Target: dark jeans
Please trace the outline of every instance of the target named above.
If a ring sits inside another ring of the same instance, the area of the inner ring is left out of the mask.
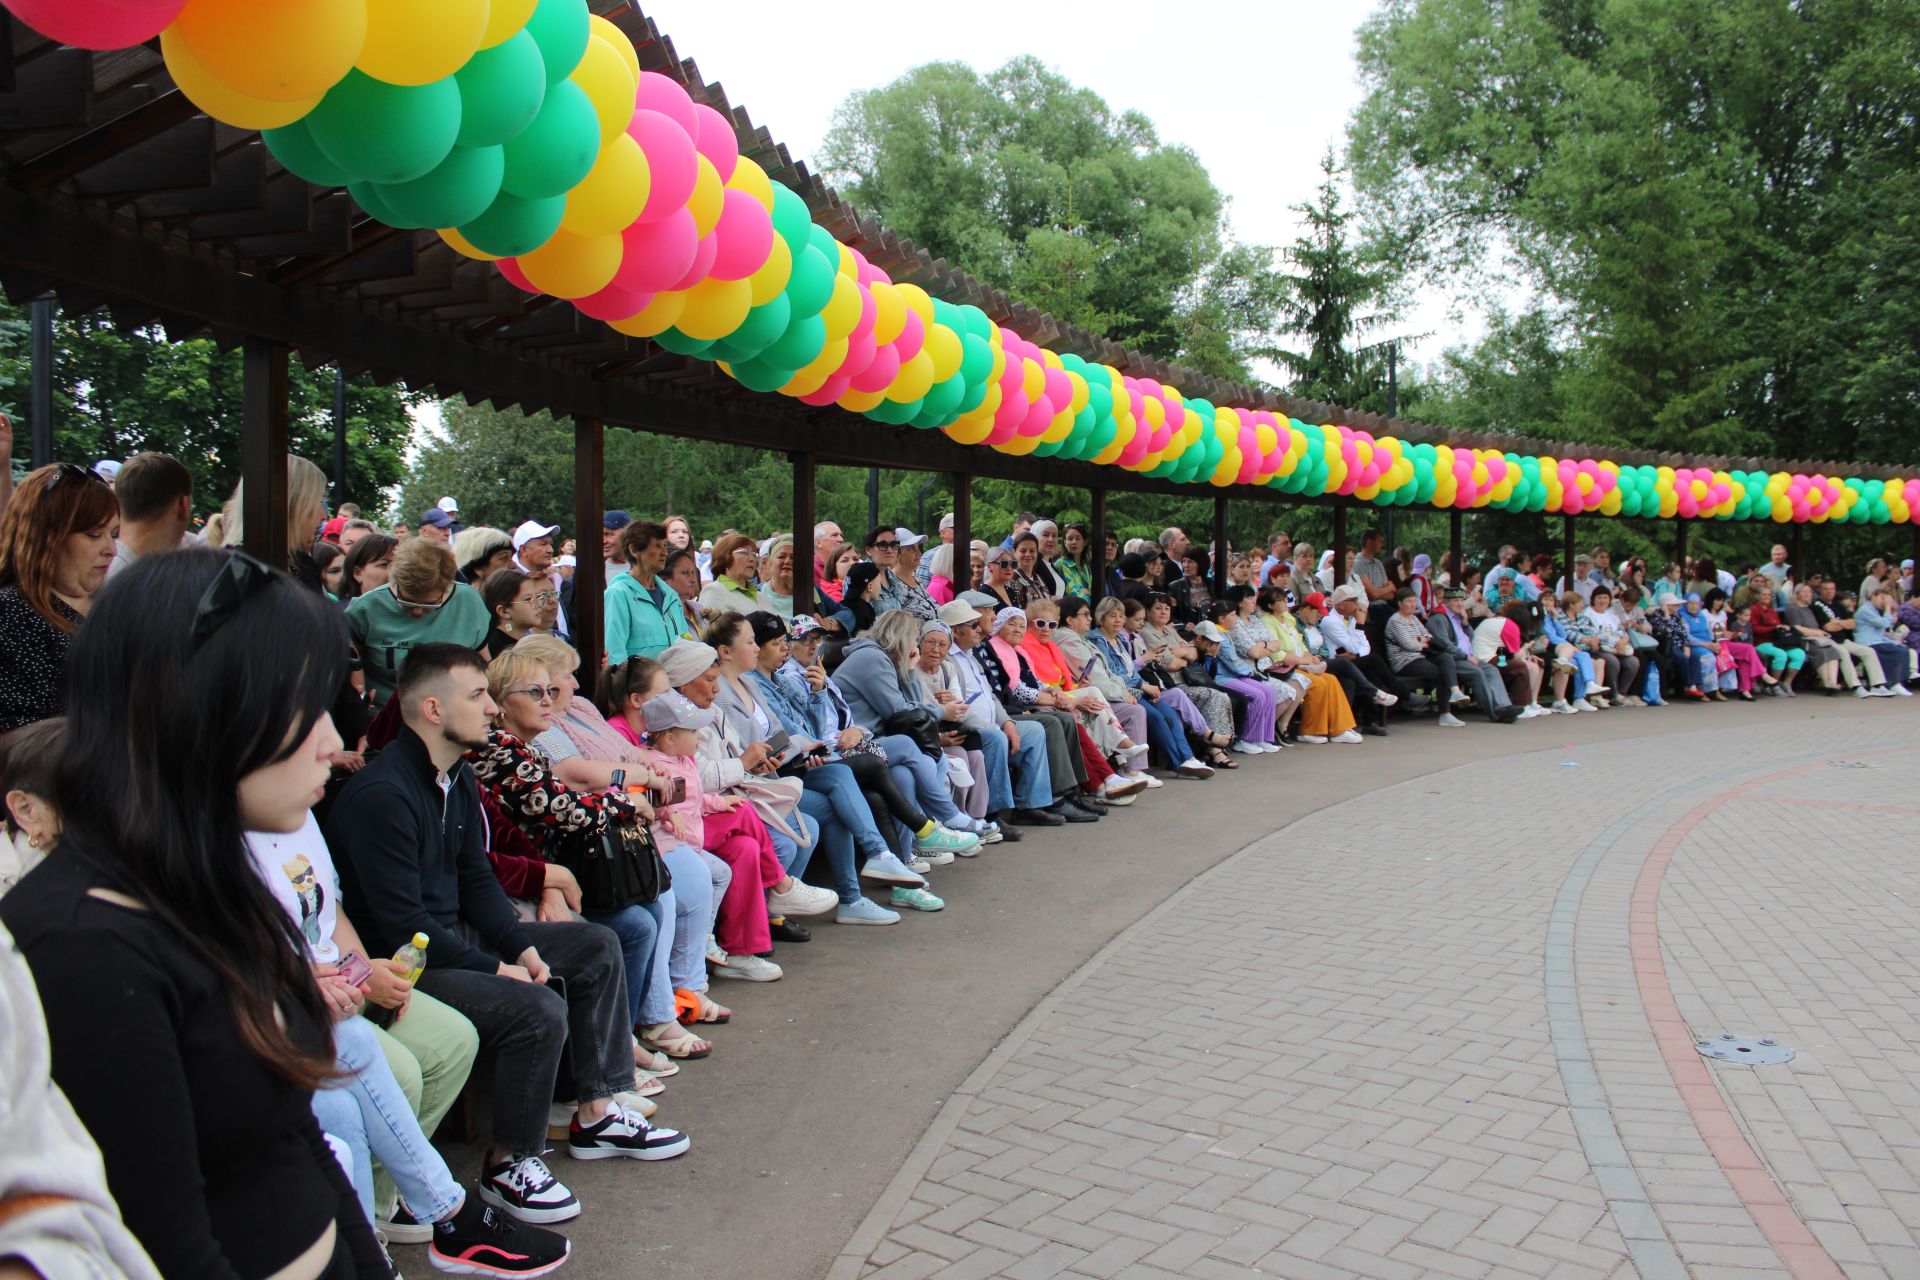
[[[556,1073],[570,1037],[574,1077],[571,1092],[579,1102],[595,1101],[631,1087],[634,1079],[629,1013],[621,945],[613,931],[594,923],[528,923],[522,926],[552,973],[565,981],[565,998],[551,987],[468,970],[430,968],[420,977],[419,988],[467,1016],[478,1032],[482,1053],[491,1054],[495,1080],[493,1111],[494,1143],[516,1159],[538,1154],[545,1148],[549,1105],[555,1097]],[[487,945],[463,922],[456,926],[467,940],[484,951]]]
[[[1056,799],[1087,783],[1087,771],[1079,750],[1075,720],[1072,714],[1055,708],[1036,707],[1012,716],[1017,723],[1037,726],[1046,736],[1051,788]]]
[[[635,904],[613,913],[586,912],[587,919],[610,929],[620,941],[631,1025],[642,1023],[641,1011],[650,985],[658,947],[659,924],[646,906]]]
[[[1399,679],[1418,684],[1432,684],[1436,686],[1438,698],[1445,712],[1450,690],[1460,686],[1457,666],[1452,655],[1442,651],[1429,651],[1426,655],[1413,659],[1399,667],[1395,674]]]

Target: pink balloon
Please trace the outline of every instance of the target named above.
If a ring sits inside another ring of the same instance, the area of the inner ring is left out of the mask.
[[[765,266],[772,247],[774,232],[770,214],[751,193],[728,188],[723,195],[723,211],[713,234],[718,243],[715,258],[709,273],[712,278],[727,280],[744,279]]]
[[[870,328],[863,332],[857,331],[849,336],[847,353],[836,372],[845,375],[850,379],[865,371],[874,359],[877,348]]]
[[[130,47],[154,38],[175,19],[186,0],[135,8],[103,3],[99,0],[3,0],[6,7],[31,28],[60,43],[91,50],[116,50]]]
[[[890,344],[876,349],[871,363],[861,372],[853,377],[852,386],[855,391],[870,393],[882,391],[890,385],[899,372],[900,360],[897,348]]]
[[[1011,438],[1031,408],[1030,401],[1023,391],[1017,390],[1011,395],[1004,397],[994,416],[994,428],[988,439],[997,443]]]
[[[859,289],[861,301],[861,316],[854,329],[855,333],[865,332],[872,333],[877,319],[877,304],[870,292],[865,289]]]
[[[891,283],[886,273],[859,255],[856,249],[856,281],[863,286],[870,289],[874,284]]]
[[[495,263],[499,272],[519,289],[532,294],[538,294],[543,292],[529,280],[519,266],[515,258],[510,257],[500,259]]]
[[[572,301],[575,308],[591,318],[606,321],[621,320],[636,314],[650,304],[654,296],[652,292],[620,288],[617,284],[610,284],[598,292]]]
[[[650,179],[648,199],[638,218],[642,222],[658,222],[684,207],[694,190],[698,177],[698,156],[691,134],[670,117],[658,111],[642,108],[635,111],[626,131],[640,147],[648,162]]]
[[[903,363],[912,359],[918,354],[924,345],[925,337],[925,325],[917,313],[910,310],[906,313],[904,329],[894,344],[898,347]]]
[[[693,109],[697,124],[694,139],[696,147],[714,166],[723,183],[730,180],[738,164],[738,141],[731,124],[719,111],[705,104],[694,104]]]
[[[798,397],[802,402],[817,407],[823,407],[837,401],[847,390],[850,380],[838,374],[829,376],[819,389],[811,393]]]
[[[636,222],[623,231],[623,257],[612,286],[631,291],[657,291],[671,288],[691,271],[698,253],[700,240],[692,214],[681,208],[666,218],[652,223]]]
[[[1032,438],[1041,436],[1050,427],[1056,411],[1050,399],[1044,394],[1030,404],[1027,415],[1020,424],[1017,433],[1021,437]]]
[[[685,290],[702,281],[708,276],[718,247],[716,237],[710,235],[698,241],[694,262],[685,275],[672,287],[676,290]]]
[[[1072,390],[1071,383],[1063,369],[1046,368],[1044,378],[1044,395],[1056,408],[1070,405],[1072,398]]]
[[[699,130],[699,119],[694,105],[685,88],[673,79],[656,72],[642,71],[635,97],[635,107],[660,113],[676,123],[684,134],[690,138],[696,136]]]

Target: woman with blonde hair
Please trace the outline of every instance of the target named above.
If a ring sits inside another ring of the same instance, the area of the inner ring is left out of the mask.
[[[305,550],[319,535],[319,530],[326,520],[326,497],[328,482],[324,472],[309,460],[290,454],[287,459],[287,495],[288,543],[291,561],[307,554]],[[240,546],[244,540],[244,479],[236,487],[220,513],[222,546]],[[296,563],[288,566],[297,578],[305,579]]]
[[[347,609],[348,621],[374,705],[380,706],[392,692],[408,653],[416,646],[434,642],[455,643],[474,650],[484,646],[490,626],[487,607],[474,587],[456,581],[454,554],[448,545],[418,536],[400,544],[386,583],[353,599]]]
[[[451,542],[460,581],[477,586],[484,584],[494,572],[514,566],[514,552],[511,536],[496,528],[485,526],[471,526],[454,535]]]

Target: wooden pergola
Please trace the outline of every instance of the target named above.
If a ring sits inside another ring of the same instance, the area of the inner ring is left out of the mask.
[[[603,438],[607,426],[783,451],[792,460],[797,611],[812,605],[810,540],[816,468],[834,464],[950,473],[958,547],[971,540],[969,479],[996,477],[1090,492],[1098,583],[1110,490],[1192,498],[1210,490],[1082,462],[1015,456],[956,444],[938,432],[886,426],[852,413],[743,389],[715,368],[582,317],[569,305],[519,291],[490,266],[454,253],[431,231],[397,231],[366,216],[343,190],[317,188],[282,168],[257,135],[202,116],[173,84],[154,44],[106,54],[57,46],[0,11],[0,286],[15,303],[53,299],[69,314],[105,310],[120,328],[159,327],[173,341],[201,335],[243,350],[245,526],[248,549],[273,564],[285,563],[289,358],[527,412],[544,411],[572,422],[575,440],[574,528],[597,529],[603,509]],[[644,68],[670,75],[734,122],[741,152],[806,199],[815,220],[899,281],[910,281],[954,303],[969,302],[1033,340],[1227,404],[1266,408],[1312,423],[1338,423],[1403,439],[1531,453],[1589,452],[1553,442],[1456,432],[1286,397],[1182,370],[1067,326],[978,282],[857,214],[683,58],[635,4],[595,0],[590,4],[632,39]],[[1224,545],[1231,499],[1333,506],[1336,556],[1344,557],[1348,509],[1379,510],[1350,498],[1289,496],[1261,485],[1213,492],[1215,545]],[[1847,465],[1608,451],[1617,463],[1843,471]],[[578,557],[574,622],[581,635],[600,634],[603,567],[599,555]],[[50,441],[50,399],[38,389],[29,414],[37,441]],[[1449,542],[1458,558],[1463,518],[1454,511]],[[1575,520],[1566,518],[1570,564]]]

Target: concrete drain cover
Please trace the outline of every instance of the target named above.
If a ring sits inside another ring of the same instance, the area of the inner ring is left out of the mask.
[[[1829,767],[1855,769],[1866,769],[1874,767],[1870,762],[1852,760],[1833,760],[1828,762]]]
[[[1724,1034],[1716,1038],[1697,1041],[1696,1046],[1700,1054],[1719,1060],[1753,1066],[1782,1064],[1795,1058],[1794,1050],[1769,1038],[1748,1038]]]

